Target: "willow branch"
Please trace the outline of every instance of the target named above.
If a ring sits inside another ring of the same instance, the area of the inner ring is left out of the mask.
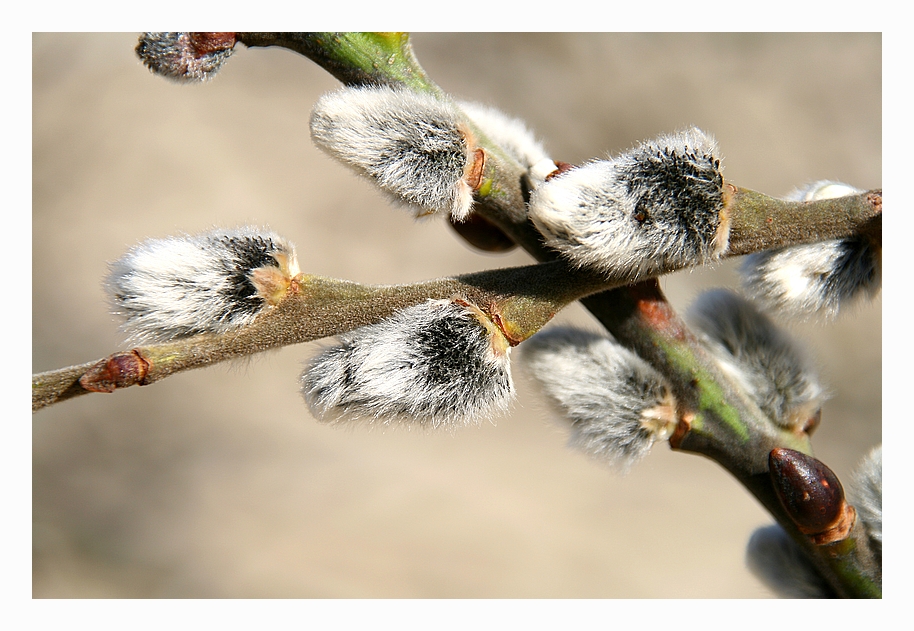
[[[245,32],[234,34],[237,40],[249,47],[263,47],[276,46],[286,48],[308,57],[346,85],[405,85],[417,90],[444,94],[428,77],[417,61],[413,53],[408,33],[396,32],[382,33],[328,32],[302,33],[257,33]]]
[[[135,385],[147,385],[177,373],[281,347],[310,341],[342,333],[380,321],[405,308],[432,299],[463,298],[475,304],[499,326],[512,345],[519,343],[535,333],[566,305],[582,297],[619,284],[595,274],[573,270],[565,262],[557,261],[537,265],[488,271],[412,284],[376,286],[316,276],[300,275],[294,279],[285,298],[265,311],[249,326],[224,334],[203,334],[117,353],[97,361],[33,375],[32,384],[32,411],[90,392],[108,392]]]
[[[812,450],[808,434],[801,429],[791,431],[773,424],[733,381],[719,370],[701,342],[693,335],[665,299],[655,279],[585,298],[581,300],[619,342],[635,350],[666,378],[679,404],[679,424],[669,443],[675,449],[702,454],[715,460],[743,484],[809,554],[822,574],[838,595],[845,597],[881,597],[881,572],[860,523],[837,538],[812,537],[801,531],[794,516],[786,510],[771,479],[769,460],[772,449],[788,449],[812,456]]]
[[[805,202],[784,201],[772,198],[757,192],[729,185],[731,194],[728,204],[731,219],[730,242],[727,256],[737,256],[784,246],[815,242],[845,237],[855,234],[878,234],[881,241],[882,193],[879,189],[856,195]]]
[[[526,206],[533,185],[526,170],[466,119],[486,155],[475,197],[474,213],[539,260],[554,262],[410,285],[373,287],[310,276],[297,277],[287,298],[258,317],[252,325],[226,335],[202,335],[114,354],[102,360],[33,376],[33,410],[87,392],[107,392],[132,385],[144,385],[186,370],[347,331],[383,319],[398,310],[430,298],[449,298],[458,294],[476,303],[499,325],[513,345],[532,335],[568,302],[579,299],[619,341],[637,351],[668,379],[681,405],[678,430],[670,440],[674,448],[710,456],[736,477],[803,547],[838,594],[844,596],[880,596],[881,575],[859,523],[850,518],[840,536],[823,539],[803,533],[776,493],[767,457],[783,448],[810,455],[809,436],[801,430],[790,431],[773,424],[717,366],[664,300],[655,279],[626,286],[620,279],[600,278],[557,261],[527,217]],[[723,212],[729,224],[728,256],[860,234],[881,240],[881,191],[811,202],[786,202],[725,183]],[[282,46],[307,56],[347,85],[399,85],[449,99],[418,65],[406,33],[230,33],[247,46]],[[659,273],[673,272],[680,267],[661,269]]]
[[[881,232],[882,190],[839,198],[806,202],[787,202],[727,183],[725,196],[730,224],[729,248],[724,256],[734,256],[781,247],[844,237],[862,232]],[[234,33],[236,39],[248,46],[274,46],[285,47],[309,58],[347,85],[399,85],[447,99],[445,92],[429,78],[414,55],[408,33]],[[540,261],[555,259],[556,255],[544,246],[540,235],[527,219],[525,203],[532,187],[527,171],[467,119],[477,136],[477,142],[487,153],[482,181],[477,191],[474,211],[501,230],[511,239]],[[664,273],[675,271],[681,267],[665,269]]]
[[[858,523],[840,540],[820,544],[801,533],[778,499],[770,479],[768,458],[773,449],[788,448],[810,455],[809,436],[803,431],[792,432],[774,425],[745,394],[722,373],[664,299],[655,280],[640,279],[644,282],[601,293],[581,301],[616,338],[641,354],[668,379],[682,405],[680,424],[670,443],[676,449],[703,454],[720,463],[754,495],[804,549],[839,596],[880,597],[881,573]],[[865,234],[881,241],[881,189],[842,198],[804,202],[786,202],[726,183],[724,212],[730,227],[728,248],[723,256],[735,256],[780,247]],[[481,135],[478,144],[497,159],[487,161],[482,185],[477,193],[474,211],[503,232],[511,240],[525,248],[536,260],[555,260],[556,254],[544,247],[540,235],[527,219],[525,204],[532,186],[524,169]],[[366,82],[397,84],[397,78],[385,72],[383,65],[375,64],[371,72],[386,75],[382,82],[376,75]],[[440,88],[413,83],[414,88],[440,94]],[[350,77],[347,83],[359,84]]]

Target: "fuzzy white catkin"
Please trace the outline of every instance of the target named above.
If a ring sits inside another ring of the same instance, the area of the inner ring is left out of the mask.
[[[232,230],[217,229],[206,233],[147,240],[134,247],[112,265],[105,284],[112,303],[113,312],[125,318],[123,328],[133,342],[163,342],[200,333],[223,333],[250,324],[267,303],[251,281],[251,273],[257,268],[279,268],[288,279],[299,272],[293,246],[275,233],[255,227],[243,227]]]
[[[192,83],[210,80],[233,53],[233,48],[229,47],[202,53],[196,49],[190,33],[176,32],[148,32],[141,35],[136,50],[137,54],[146,66],[155,73],[179,82]]]
[[[427,427],[454,427],[479,422],[505,412],[514,398],[515,390],[511,376],[508,344],[498,329],[480,320],[482,313],[461,303],[444,300],[430,300],[401,311],[385,321],[358,329],[340,337],[340,343],[324,350],[310,361],[301,379],[302,393],[313,414],[322,421],[360,420],[380,424],[414,424]]]
[[[345,87],[322,96],[313,107],[310,124],[313,141],[326,152],[370,179],[397,200],[413,207],[418,215],[440,212],[449,214],[458,221],[465,219],[473,205],[473,190],[465,178],[474,160],[471,136],[459,110],[452,104],[428,94],[385,86]]]
[[[493,107],[471,102],[459,101],[458,105],[472,120],[487,137],[502,148],[513,158],[528,170],[539,163],[550,159],[545,150],[533,133],[522,120],[510,116]]]
[[[767,416],[782,426],[790,428],[803,428],[818,411],[827,395],[807,355],[791,337],[745,299],[729,291],[720,289],[707,292],[701,295],[689,310],[688,319],[710,348],[724,370],[735,378]]]
[[[747,565],[751,572],[781,598],[803,599],[835,597],[834,592],[821,576],[802,550],[779,525],[772,525],[755,530],[748,543],[746,558]]]
[[[806,319],[817,316],[827,320],[835,318],[841,310],[863,297],[873,298],[881,289],[881,249],[864,236],[852,236],[848,238],[774,249],[747,256],[740,270],[745,291],[768,309],[799,319]],[[862,191],[848,185],[830,181],[819,181],[797,190],[784,199],[795,201],[810,201],[858,194]]]
[[[716,142],[701,130],[693,128],[644,143],[614,158],[592,161],[559,175],[540,185],[531,197],[529,215],[549,245],[577,265],[631,280],[681,267],[710,261],[720,256],[728,246],[729,224],[723,217],[723,181]]]
[[[855,508],[871,540],[876,544],[881,556],[882,540],[882,449],[881,445],[871,451],[858,466],[853,475],[848,490],[848,500]]]
[[[560,415],[570,423],[571,432],[570,445],[610,464],[623,473],[646,455],[655,441],[668,438],[675,424],[674,403],[668,387],[661,375],[635,354],[607,337],[572,328],[554,328],[537,334],[521,346],[522,364],[556,406]]]

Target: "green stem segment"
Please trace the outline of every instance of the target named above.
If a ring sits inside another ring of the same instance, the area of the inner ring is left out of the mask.
[[[383,33],[322,32],[316,33],[245,33],[236,33],[237,40],[250,47],[280,46],[297,52],[309,58],[346,85],[404,85],[416,90],[443,96],[441,89],[429,79],[413,54],[408,33],[397,32]]]
[[[811,456],[813,450],[807,433],[800,431],[794,433],[772,423],[746,395],[723,373],[665,299],[656,278],[585,298],[582,302],[619,342],[636,351],[666,378],[677,399],[681,422],[670,442],[674,448],[704,455],[718,462],[745,486],[809,555],[839,596],[855,598],[881,597],[881,570],[875,561],[867,539],[860,526],[839,541],[821,545],[799,530],[794,518],[784,508],[769,474],[769,456],[773,449],[786,448]]]
[[[779,446],[810,454],[811,448],[807,434],[790,432],[773,424],[732,380],[721,372],[700,341],[693,335],[663,296],[657,280],[652,279],[581,300],[618,341],[634,350],[665,376],[677,398],[684,425],[672,441],[677,449],[702,453],[715,452],[715,459],[740,478],[767,472],[769,451]]]
[[[839,596],[851,598],[882,598],[881,573],[881,560],[877,560],[869,543],[869,539],[859,518],[848,536],[839,541],[832,543],[817,545],[813,542],[807,543],[815,558],[824,560],[828,575],[839,577],[840,581],[836,584]]]

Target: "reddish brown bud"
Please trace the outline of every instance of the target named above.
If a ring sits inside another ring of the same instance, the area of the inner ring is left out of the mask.
[[[466,172],[465,177],[467,183],[474,192],[478,191],[483,181],[486,162],[486,151],[482,148],[476,148],[473,152],[473,159]]]
[[[695,414],[691,412],[687,412],[681,415],[673,432],[669,439],[669,442],[672,448],[679,449],[686,435],[691,429],[691,425],[695,417]]]
[[[815,458],[794,450],[783,448],[776,448],[769,453],[769,471],[777,494],[783,506],[800,531],[809,535],[816,535],[834,529],[845,516],[849,507],[846,503],[843,487],[835,474],[823,463]]]
[[[236,34],[233,32],[219,32],[215,33],[199,32],[192,32],[188,34],[191,45],[199,56],[225,51],[233,48],[236,42]]]
[[[555,164],[557,168],[546,176],[545,179],[547,181],[562,174],[575,168],[575,165],[569,163],[557,161],[556,160]]]
[[[94,392],[112,393],[115,389],[138,385],[143,385],[149,366],[148,362],[140,356],[137,350],[128,352],[116,353],[107,358],[100,361],[86,372],[79,380],[80,384],[84,389]]]
[[[820,407],[816,412],[807,419],[806,423],[802,426],[802,431],[811,436],[821,423],[821,416],[822,412]]]

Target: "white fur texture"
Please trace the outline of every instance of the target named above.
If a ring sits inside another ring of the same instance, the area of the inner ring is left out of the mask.
[[[881,250],[864,237],[849,237],[844,239],[780,248],[747,256],[740,270],[745,290],[768,309],[801,319],[817,316],[827,319],[834,319],[841,310],[862,297],[873,298],[881,289]],[[785,199],[796,201],[809,201],[839,197],[863,192],[848,185],[829,181],[819,181],[794,192]]]
[[[779,525],[772,525],[755,530],[748,543],[746,559],[747,565],[751,572],[781,598],[803,599],[820,598],[835,598],[834,592],[821,576],[802,550]]]
[[[192,83],[210,80],[233,53],[233,48],[202,54],[195,50],[188,33],[170,32],[148,33],[141,34],[136,51],[143,63],[155,73],[179,82]]]
[[[383,86],[370,87],[349,87],[324,95],[314,106],[311,116],[311,135],[316,144],[331,155],[372,180],[383,190],[413,207],[418,215],[440,212],[447,213],[457,220],[462,220],[470,213],[473,201],[473,190],[464,178],[473,161],[470,135],[458,109],[451,104],[427,94]]]
[[[284,272],[290,276],[298,273],[293,246],[276,234],[259,228],[244,227],[233,230],[217,230],[194,236],[186,235],[145,241],[131,249],[119,260],[111,264],[106,286],[115,313],[126,318],[123,328],[133,342],[163,342],[200,333],[222,333],[248,325],[266,304],[250,280],[251,271],[263,267],[285,267]]]
[[[727,249],[727,222],[722,223],[723,183],[715,140],[698,129],[692,129],[645,143],[615,158],[590,162],[555,177],[539,186],[531,198],[529,215],[549,244],[578,266],[596,269],[609,275],[633,280],[665,271],[716,259]]]
[[[855,508],[866,529],[871,540],[876,544],[881,556],[882,542],[882,449],[881,445],[871,451],[858,466],[848,487],[848,500]]]
[[[507,343],[499,331],[481,321],[479,312],[459,303],[443,300],[430,300],[425,303],[404,309],[385,321],[358,329],[340,337],[340,344],[326,349],[311,360],[302,377],[302,392],[313,414],[323,421],[361,420],[381,424],[410,423],[428,427],[454,427],[479,422],[507,410],[515,394],[510,368]]]
[[[524,343],[521,352],[524,366],[537,381],[571,427],[570,445],[611,464],[622,473],[647,454],[655,441],[668,438],[675,424],[675,415],[672,397],[662,377],[638,356],[607,337],[571,328],[556,328],[539,333]]]
[[[490,140],[497,144],[528,170],[538,163],[549,158],[544,148],[522,120],[511,117],[495,108],[477,103],[460,101],[458,105]]]
[[[844,183],[828,180],[820,180],[796,189],[784,197],[785,200],[792,201],[811,201],[823,199],[830,199],[862,193],[863,191]]]
[[[795,341],[748,301],[727,290],[712,290],[699,297],[688,312],[689,321],[702,336],[727,373],[732,375],[768,417],[782,426],[790,428],[803,428],[818,411],[827,396],[806,354]]]

